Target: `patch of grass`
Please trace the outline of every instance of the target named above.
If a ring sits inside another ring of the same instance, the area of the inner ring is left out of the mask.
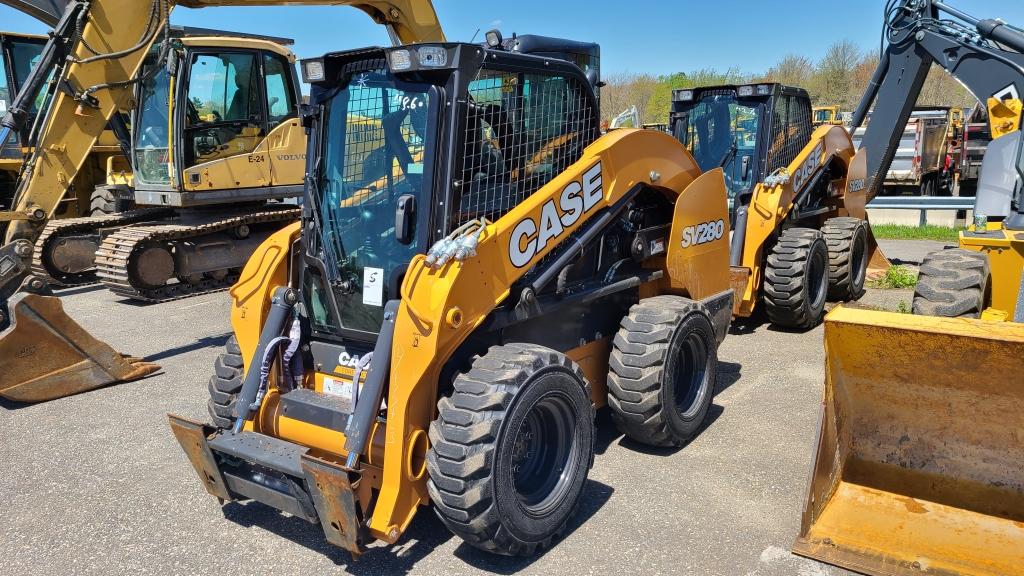
[[[911,288],[916,286],[918,278],[918,274],[902,265],[894,265],[887,270],[884,276],[869,283],[869,287],[884,289],[896,289]]]
[[[909,305],[904,301],[900,301],[897,307],[896,312],[902,314],[911,314],[912,311]]]
[[[871,228],[876,238],[885,239],[912,240],[930,240],[950,242],[957,242],[960,229],[934,225],[926,225],[922,227],[890,224],[872,224]]]

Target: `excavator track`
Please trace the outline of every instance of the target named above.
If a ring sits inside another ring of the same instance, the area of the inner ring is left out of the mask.
[[[270,209],[218,220],[200,225],[160,224],[127,227],[105,238],[96,255],[97,274],[101,282],[116,294],[134,300],[154,303],[180,299],[223,290],[237,282],[241,266],[219,271],[215,274],[207,273],[198,282],[188,282],[181,279],[181,274],[177,274],[179,282],[156,287],[140,285],[139,274],[132,268],[138,264],[138,258],[147,247],[166,245],[227,231],[240,227],[279,222],[283,225],[298,219],[301,213],[299,208]]]
[[[72,287],[93,284],[99,282],[95,268],[79,272],[60,271],[52,259],[52,252],[63,237],[92,232],[102,228],[128,225],[161,218],[170,213],[168,209],[152,208],[135,210],[112,214],[55,220],[48,222],[34,245],[32,264],[32,273],[55,287]]]

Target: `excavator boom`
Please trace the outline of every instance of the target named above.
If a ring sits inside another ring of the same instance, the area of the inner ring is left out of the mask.
[[[158,367],[120,354],[91,336],[62,311],[43,280],[32,275],[32,247],[111,118],[134,107],[133,90],[144,60],[154,44],[170,39],[168,18],[173,7],[308,5],[356,7],[387,28],[394,44],[445,40],[430,0],[250,0],[0,0],[0,4],[22,11],[54,27],[36,68],[0,123],[0,147],[7,143],[9,132],[20,133],[29,118],[33,98],[47,85],[52,99],[27,144],[35,150],[25,164],[11,210],[0,214],[0,224],[7,223],[0,259],[0,350],[11,351],[0,370],[0,396],[19,401],[34,401],[54,398],[152,374]],[[52,73],[54,83],[46,85]]]

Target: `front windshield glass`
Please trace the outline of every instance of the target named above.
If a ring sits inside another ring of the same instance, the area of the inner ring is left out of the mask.
[[[383,305],[395,296],[396,280],[417,252],[424,251],[415,233],[405,244],[396,239],[396,210],[402,198],[404,205],[427,210],[430,205],[428,171],[435,128],[428,120],[433,102],[427,86],[400,83],[383,72],[357,73],[327,104],[327,122],[324,126],[318,211],[322,224],[319,242],[326,271],[341,314],[340,325],[350,329],[373,333],[379,331],[383,318]],[[336,326],[320,288],[310,286],[311,310],[315,322],[323,328]]]
[[[14,94],[18,93],[32,71],[40,60],[44,44],[37,42],[25,42],[13,41],[10,46],[10,51],[12,62],[12,70],[14,78]],[[46,97],[45,82],[33,102],[31,113],[34,114],[43,107],[43,102]],[[50,75],[52,79],[52,70]]]
[[[169,97],[170,75],[162,65],[159,71],[143,82],[140,91],[140,102],[136,113],[135,160],[135,177],[141,182],[149,184],[170,185],[173,165],[170,155],[169,134],[170,104]]]
[[[44,44],[40,41],[8,40],[4,57],[4,61],[0,62],[0,116],[5,114],[32,70],[38,63]],[[46,96],[45,83],[31,106],[30,114],[34,116],[42,106]],[[16,134],[11,134],[8,146],[16,146],[18,139]],[[13,83],[9,87],[6,69],[9,65]],[[31,125],[31,119],[26,125]],[[9,55],[10,60],[6,61]]]
[[[753,185],[755,178],[753,165],[757,143],[762,103],[754,101],[740,103],[733,92],[722,93],[705,93],[685,111],[676,126],[676,135],[687,147],[702,170],[706,171],[721,167],[725,173],[730,205],[737,195],[749,190]]]

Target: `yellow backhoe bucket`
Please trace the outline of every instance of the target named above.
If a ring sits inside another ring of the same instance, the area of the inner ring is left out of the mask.
[[[794,552],[863,573],[875,575],[991,575],[1024,574],[1024,324],[929,317],[839,308],[825,319],[826,372],[825,391],[813,474]]]
[[[39,402],[63,397],[118,382],[134,380],[152,374],[160,369],[158,365],[122,355],[106,344],[96,339],[65,313],[59,298],[23,293],[12,298],[8,305],[12,319],[11,326],[0,334],[0,397],[19,402]]]

